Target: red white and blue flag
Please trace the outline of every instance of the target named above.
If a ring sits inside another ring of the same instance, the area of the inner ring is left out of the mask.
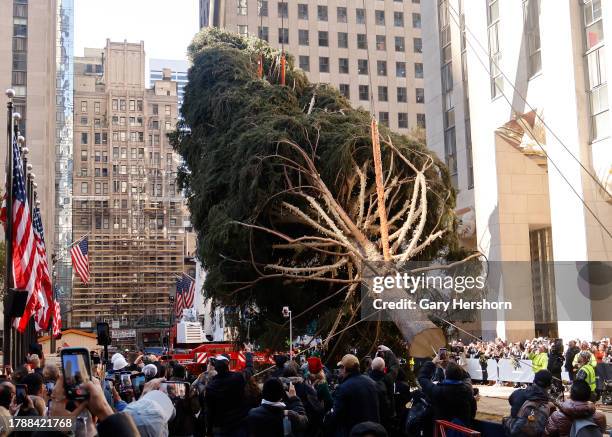
[[[17,328],[20,332],[24,332],[30,317],[39,305],[37,291],[39,256],[38,248],[36,243],[31,215],[30,206],[27,198],[25,177],[20,149],[15,138],[13,142],[13,180],[11,181],[13,202],[12,209],[12,244],[13,254],[12,261],[14,288],[28,291],[28,295],[25,312],[18,323]],[[0,213],[0,220],[7,224],[6,195]]]
[[[41,216],[39,208],[35,206],[33,214],[33,222],[34,234],[38,252],[39,260],[38,268],[37,295],[38,302],[36,310],[36,314],[35,318],[37,331],[47,330],[53,307],[53,290],[51,278],[49,272],[44,234]]]
[[[52,329],[52,337],[58,337],[61,333],[62,322],[61,315],[61,309],[60,304],[56,299],[53,303]]]
[[[83,284],[88,284],[90,280],[90,274],[88,252],[88,237],[86,236],[77,243],[72,246],[71,250],[71,255],[73,267],[75,271],[80,278]]]
[[[175,310],[176,317],[180,318],[184,309],[192,308],[194,303],[195,289],[195,281],[189,276],[183,273],[176,280],[176,287]]]

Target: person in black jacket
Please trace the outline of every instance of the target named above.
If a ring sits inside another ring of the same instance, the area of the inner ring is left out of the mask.
[[[552,383],[552,376],[549,370],[544,369],[539,371],[535,374],[533,384],[525,389],[519,389],[514,391],[510,396],[508,400],[511,406],[511,417],[516,418],[521,407],[527,400],[545,402],[549,400],[549,395],[548,393]]]
[[[573,367],[573,361],[575,356],[580,352],[580,348],[577,346],[576,341],[572,340],[568,343],[568,348],[565,354],[565,368],[569,375],[569,379],[573,382],[575,375],[575,371]]]
[[[284,417],[287,416],[291,425],[291,435],[297,436],[302,431],[306,430],[308,424],[308,420],[302,403],[297,395],[293,384],[290,384],[286,393],[283,384],[278,378],[270,378],[264,384],[262,392],[262,398],[261,406],[251,409],[247,418],[249,433],[250,437],[284,437]]]
[[[205,398],[207,421],[207,435],[227,437],[241,437],[246,436],[247,430],[246,418],[248,413],[248,408],[245,401],[245,388],[247,381],[253,374],[253,360],[251,352],[246,352],[246,369],[242,372],[229,371],[229,359],[222,355],[217,355],[214,360],[214,366],[217,373],[207,385]]]
[[[380,423],[379,403],[376,383],[369,377],[360,373],[359,361],[356,356],[347,353],[339,364],[342,382],[336,390],[332,409],[327,417],[326,424],[335,430],[335,437],[348,437],[352,428],[358,423],[370,421]]]
[[[385,362],[382,357],[377,357],[372,361],[369,376],[375,381],[379,396],[379,405],[381,422],[388,431],[393,427],[393,421],[395,417],[394,396],[394,385],[392,379],[386,378],[385,369]]]
[[[463,381],[463,373],[461,368],[454,362],[448,362],[445,372],[445,379],[438,384],[434,384],[431,380],[436,368],[436,358],[433,362],[427,362],[421,369],[418,378],[418,382],[427,398],[431,401],[434,412],[434,419],[440,419],[454,422],[469,427],[475,416],[477,408],[476,400],[471,387]]]

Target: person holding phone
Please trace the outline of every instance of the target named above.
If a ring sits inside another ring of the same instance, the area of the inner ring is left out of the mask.
[[[192,389],[185,379],[186,375],[185,369],[182,365],[176,364],[173,366],[172,377],[168,383],[168,394],[173,401],[176,411],[176,415],[168,424],[170,434],[173,436],[191,436],[196,435],[197,423],[196,415],[200,410],[196,392]],[[171,387],[175,395],[171,397],[170,392]]]

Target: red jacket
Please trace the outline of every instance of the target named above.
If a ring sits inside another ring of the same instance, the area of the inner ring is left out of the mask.
[[[559,410],[552,413],[546,426],[544,435],[551,437],[568,437],[574,420],[587,418],[593,416],[593,420],[604,433],[606,429],[606,417],[602,412],[596,411],[595,404],[588,402],[583,402],[568,400],[562,403]]]

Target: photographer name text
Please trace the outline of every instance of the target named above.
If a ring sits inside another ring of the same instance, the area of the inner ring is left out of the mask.
[[[448,311],[449,309],[456,310],[512,310],[512,303],[508,301],[491,301],[484,299],[477,301],[471,301],[463,299],[459,299],[455,298],[450,301],[435,301],[428,299],[411,300],[407,298],[392,301],[388,301],[378,298],[373,300],[372,304],[374,309],[379,310],[414,310],[418,309],[425,310],[437,310]]]

